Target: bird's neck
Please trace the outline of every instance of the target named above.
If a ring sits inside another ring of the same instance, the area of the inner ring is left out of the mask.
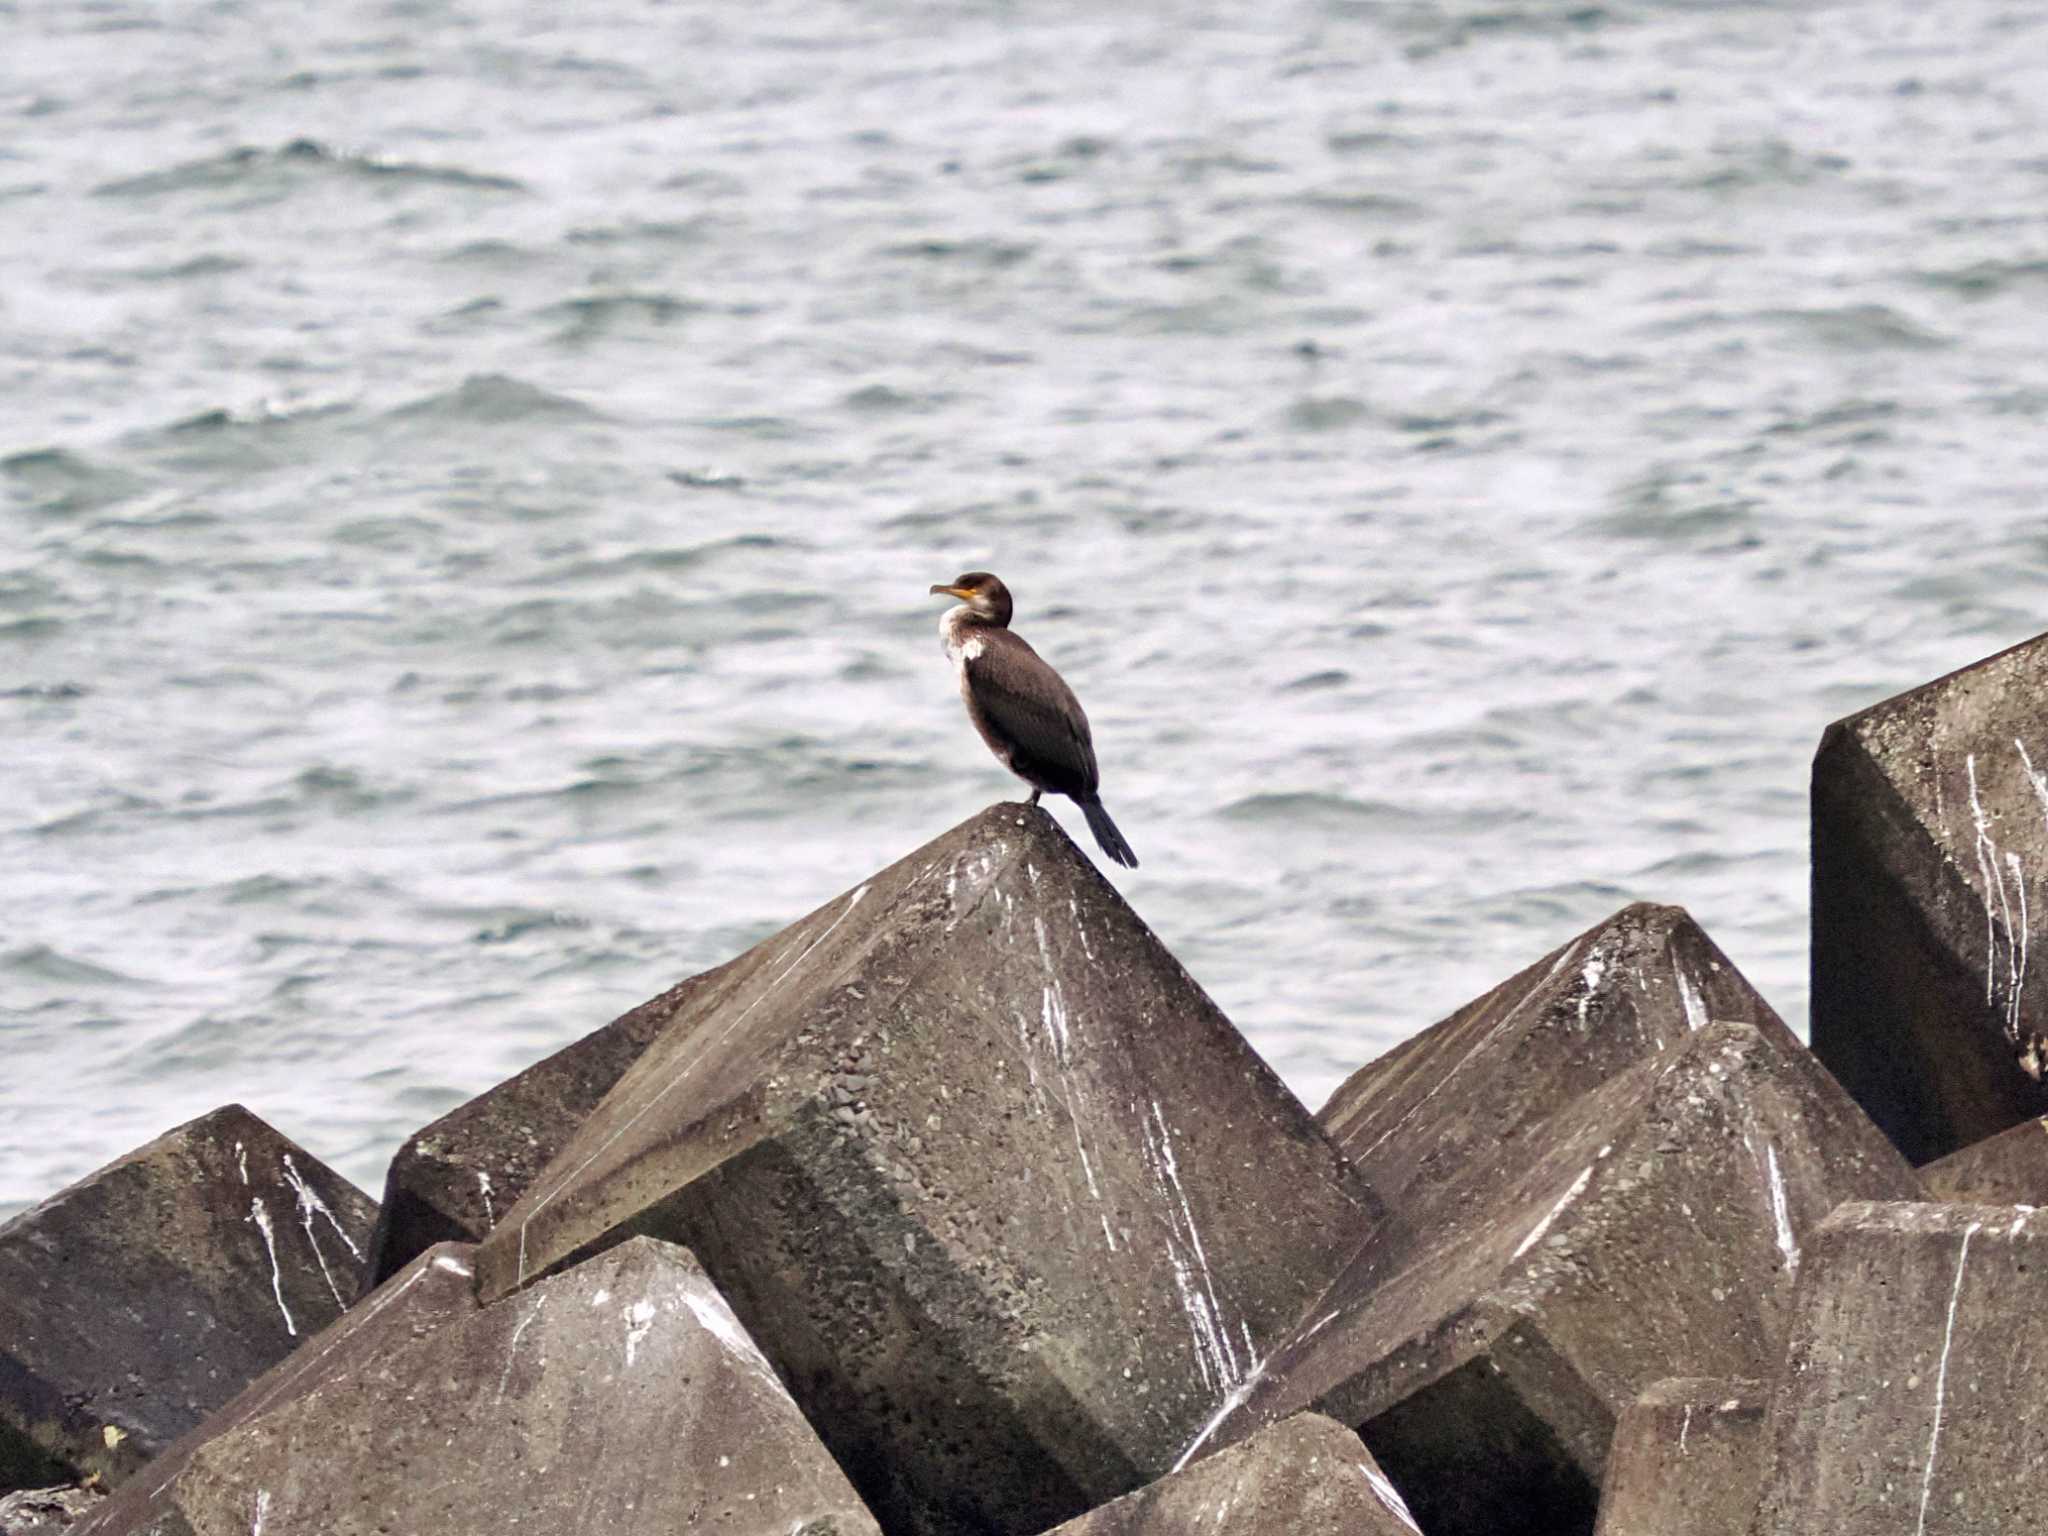
[[[1006,619],[980,613],[965,603],[948,610],[942,617],[942,632],[950,636],[976,630],[990,630],[1008,627]]]

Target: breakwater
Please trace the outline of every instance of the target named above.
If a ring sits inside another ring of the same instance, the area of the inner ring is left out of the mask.
[[[2048,1497],[2020,1472],[2044,1451],[2029,1323],[2046,1299],[2032,1203],[2048,1186],[2033,929],[2048,921],[2047,636],[1835,724],[1815,760],[1815,1044],[1809,1051],[1685,911],[1631,904],[1358,1071],[1311,1114],[1045,812],[998,804],[837,895],[807,916],[419,1130],[393,1163],[378,1205],[239,1107],[181,1127],[0,1227],[0,1479],[110,1491],[74,1528],[85,1533],[561,1529],[830,1533],[1428,1532],[2004,1533],[2038,1528]]]

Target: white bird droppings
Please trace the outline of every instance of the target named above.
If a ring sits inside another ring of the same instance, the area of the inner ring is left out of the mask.
[[[297,1337],[296,1326],[282,1295],[280,1270],[276,1251],[274,1226],[261,1197],[252,1198],[250,1214],[245,1219],[258,1226],[268,1253],[272,1271],[273,1292],[289,1335]]]
[[[621,1311],[627,1325],[626,1336],[626,1364],[629,1369],[633,1366],[638,1347],[652,1328],[656,1314],[656,1308],[652,1302],[643,1298]]]
[[[1942,1424],[1946,1384],[1957,1308],[1964,1278],[1969,1245],[1982,1223],[1971,1222],[1965,1231],[1959,1253],[1948,1311],[1937,1377],[1933,1419],[1923,1475],[1916,1536],[1924,1536]]]

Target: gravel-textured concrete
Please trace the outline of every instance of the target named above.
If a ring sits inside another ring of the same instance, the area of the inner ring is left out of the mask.
[[[428,1531],[440,1536],[500,1536],[515,1530],[666,1536],[684,1530],[727,1536],[880,1536],[879,1530],[718,1293],[686,1251],[649,1239],[631,1241],[492,1307],[449,1318],[407,1347],[337,1364],[320,1383],[197,1445],[169,1491],[175,1506],[136,1530],[180,1536],[250,1536],[251,1531],[349,1536]]]
[[[502,1297],[569,1258],[639,1231],[689,1244],[771,1356],[872,1507],[894,1533],[1038,1531],[1163,1475],[1204,1421],[1375,1230],[1377,1205],[1305,1111],[1047,814],[1005,804],[977,816],[740,958],[695,996],[478,1251],[481,1294]]]
[[[1243,1443],[1058,1527],[1050,1536],[1320,1536],[1418,1536],[1418,1528],[1399,1493],[1353,1431],[1317,1414],[1298,1414],[1272,1426]]]
[[[2036,1117],[1920,1168],[1920,1174],[1930,1198],[1954,1203],[2048,1205],[2048,1117]]]
[[[1502,1159],[1473,1167],[1471,1197],[1438,1200],[1443,1223],[1395,1273],[1383,1273],[1371,1251],[1303,1319],[1216,1433],[1224,1441],[1306,1406],[1357,1427],[1432,1536],[1475,1536],[1523,1526],[1564,1536],[1591,1531],[1615,1418],[1647,1386],[1674,1375],[1760,1377],[1774,1369],[1783,1346],[1791,1288],[1806,1233],[1845,1197],[1917,1195],[1914,1173],[1796,1040],[1774,1021],[1712,1024],[1589,1093]]]
[[[358,1291],[376,1206],[318,1160],[238,1105],[229,1105],[169,1132],[0,1226],[0,1491],[93,1476],[112,1487],[333,1318]]]
[[[2038,1322],[2048,1310],[2048,1220],[2016,1207],[1856,1202],[1835,1212],[1812,1240],[1787,1361],[1777,1380],[1767,1420],[1768,1462],[1752,1536],[2034,1536],[2048,1526],[2048,1416],[2041,1399],[2048,1361]]]
[[[483,1238],[559,1151],[626,1070],[712,973],[689,979],[442,1116],[407,1140],[389,1167],[364,1288],[380,1285],[430,1246],[443,1241],[474,1242]]]
[[[1764,1423],[1766,1388],[1759,1382],[1692,1378],[1655,1383],[1619,1415],[1609,1454],[1595,1536],[1737,1536],[1746,1528],[1757,1503],[1765,1450]]]
[[[1926,1163],[2048,1111],[2048,981],[2040,961],[2048,957],[2048,637],[2041,637],[1835,723],[1822,738],[1813,769],[1813,920],[1811,1040],[1815,1051],[1913,1163]]]
[[[417,1342],[451,1321],[476,1313],[471,1247],[451,1243],[437,1245],[251,1384],[231,1402],[168,1447],[147,1468],[146,1475],[134,1477],[81,1528],[77,1536],[109,1536],[185,1529],[182,1507],[192,1490],[185,1473],[194,1455],[203,1446],[298,1399],[398,1355],[398,1370]]]
[[[0,1536],[63,1536],[103,1501],[105,1496],[95,1489],[73,1486],[60,1486],[33,1490],[20,1490],[0,1497]]]

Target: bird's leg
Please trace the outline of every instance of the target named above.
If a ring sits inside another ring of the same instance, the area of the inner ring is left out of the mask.
[[[1034,788],[1026,803],[1030,806],[1036,807],[1039,803],[1042,792],[1042,788]]]

